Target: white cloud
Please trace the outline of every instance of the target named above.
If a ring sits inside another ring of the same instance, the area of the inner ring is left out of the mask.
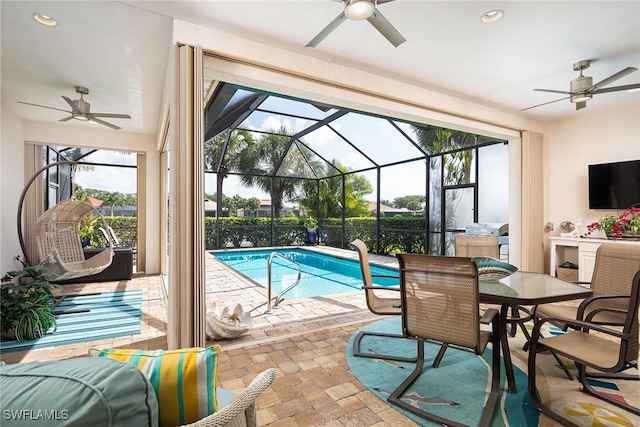
[[[137,184],[136,169],[132,168],[109,166],[92,166],[93,170],[87,171],[80,168],[76,171],[75,182],[84,188],[88,188],[121,193],[128,194],[137,192]],[[126,154],[105,150],[100,150],[82,159],[90,162],[107,164],[130,165],[136,165],[137,157],[134,153]]]

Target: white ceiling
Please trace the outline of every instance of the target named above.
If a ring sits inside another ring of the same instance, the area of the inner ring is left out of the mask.
[[[66,116],[64,112],[18,104],[18,100],[64,109],[68,107],[60,95],[78,99],[74,86],[88,86],[92,112],[125,113],[132,115],[132,120],[108,120],[128,131],[156,133],[159,118],[171,31],[171,16],[238,36],[315,57],[325,61],[361,69],[474,101],[541,121],[548,121],[638,101],[640,93],[616,92],[597,95],[579,112],[568,99],[519,113],[521,109],[564,97],[553,93],[533,92],[534,87],[569,91],[569,82],[578,75],[572,64],[585,58],[593,61],[586,73],[597,82],[629,66],[640,68],[640,1],[429,1],[399,0],[378,6],[381,12],[408,41],[395,49],[366,21],[346,21],[315,48],[304,47],[312,38],[342,11],[342,4],[333,0],[257,1],[61,1],[4,1],[0,2],[1,21],[2,103],[27,120],[54,122]],[[52,29],[38,24],[30,17],[36,11],[56,18],[61,25]],[[484,12],[496,8],[504,10],[505,16],[498,22],[486,24],[479,19]],[[609,86],[640,83],[640,72],[636,71]],[[99,126],[70,120],[66,125]]]

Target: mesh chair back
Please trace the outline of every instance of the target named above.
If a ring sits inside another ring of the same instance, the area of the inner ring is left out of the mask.
[[[630,363],[634,361],[637,361],[640,354],[640,316],[638,312],[640,311],[640,268],[632,281],[633,285],[631,304],[635,304],[628,309],[632,312],[628,315],[632,318],[630,320],[632,323],[630,329],[630,335],[631,335],[627,349],[626,356],[626,361]]]
[[[358,253],[360,261],[360,265],[364,288],[367,307],[372,313],[380,315],[396,315],[400,314],[400,308],[394,306],[395,302],[399,302],[399,298],[392,298],[380,297],[376,295],[373,288],[374,286],[369,264],[367,247],[363,241],[357,239],[350,243],[356,250]]]
[[[498,240],[496,236],[490,235],[466,235],[458,234],[454,236],[455,256],[460,257],[471,257],[482,256],[500,259]]]
[[[468,258],[438,256],[415,254],[397,254],[401,271],[401,289],[403,312],[403,332],[405,336],[423,339],[430,339],[473,349],[477,354],[481,354],[483,349],[480,343],[478,283],[477,266]]]
[[[597,251],[593,275],[591,281],[591,285],[594,295],[606,295],[611,294],[630,295],[631,291],[631,287],[635,273],[640,270],[640,245],[631,245],[615,243],[605,243],[600,246]]]
[[[597,249],[594,270],[591,282],[591,286],[594,296],[601,295],[630,295],[634,276],[640,269],[640,245],[631,245],[616,243],[604,243]],[[598,303],[591,308],[602,307],[627,309],[627,301],[616,299],[612,300],[605,300]]]
[[[361,271],[363,282],[365,286],[372,286],[373,283],[369,265],[368,254],[368,250],[364,242],[358,239],[357,239],[350,243],[355,248],[359,255]],[[367,290],[366,293],[372,292],[372,291]]]

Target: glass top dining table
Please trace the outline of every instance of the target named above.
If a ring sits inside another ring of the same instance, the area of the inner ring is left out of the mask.
[[[516,305],[533,305],[584,298],[590,296],[592,291],[587,287],[574,283],[564,281],[546,274],[517,271],[511,275],[497,281],[490,282],[479,280],[479,291],[481,302],[486,303],[506,303]]]
[[[479,281],[479,298],[481,303],[500,304],[501,332],[500,338],[502,349],[507,380],[509,391],[513,393],[517,392],[509,348],[506,319],[510,308],[514,306],[523,306],[566,301],[586,298],[592,295],[592,291],[588,288],[578,284],[567,282],[552,276],[540,273],[518,271],[513,274],[498,281]]]

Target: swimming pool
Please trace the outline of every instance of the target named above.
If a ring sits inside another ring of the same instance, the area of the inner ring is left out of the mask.
[[[301,280],[299,284],[284,295],[287,300],[349,292],[360,290],[363,285],[359,262],[347,259],[303,249],[294,248],[289,249],[248,250],[228,252],[209,252],[213,256],[238,272],[260,284],[266,288],[268,280],[267,275],[267,267],[269,256],[275,252],[299,264],[301,268]],[[274,297],[284,289],[295,282],[297,275],[297,265],[277,256],[272,259],[272,293]],[[392,268],[370,265],[372,274],[397,275],[398,271]],[[374,278],[374,284],[384,286],[398,285],[398,280],[390,278]]]

